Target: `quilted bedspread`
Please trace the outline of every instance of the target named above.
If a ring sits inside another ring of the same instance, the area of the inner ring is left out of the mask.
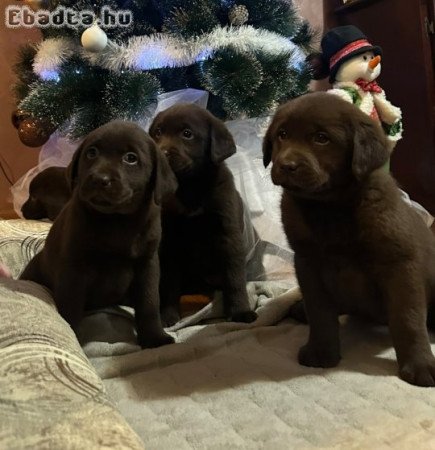
[[[254,283],[249,286],[250,297],[257,308],[259,320],[251,325],[222,322],[197,325],[193,323],[173,332],[178,344],[140,352],[134,341],[132,316],[126,311],[102,313],[87,317],[82,325],[81,339],[84,350],[102,379],[110,397],[149,449],[277,449],[304,448],[381,449],[385,448],[426,449],[435,448],[435,389],[414,387],[398,379],[395,357],[387,329],[348,319],[342,326],[342,360],[338,368],[327,370],[302,367],[297,362],[298,349],[307,339],[308,327],[285,318],[290,306],[299,296],[297,287],[281,295],[275,284]],[[204,315],[213,316],[210,308]]]
[[[308,327],[287,318],[289,307],[301,296],[295,283],[289,291],[275,282],[249,283],[250,300],[260,316],[254,324],[223,323],[219,298],[169,330],[178,343],[156,349],[141,350],[136,344],[131,310],[122,308],[96,312],[86,317],[80,326],[79,337],[83,349],[103,382],[108,395],[148,449],[290,449],[331,448],[354,449],[435,449],[435,389],[411,386],[398,378],[395,356],[387,329],[353,319],[342,320],[342,360],[337,368],[327,370],[302,367],[297,362],[297,351],[308,337]],[[43,230],[38,228],[35,239],[28,237],[25,244],[19,244],[18,233],[14,242],[2,243],[12,262],[13,246],[18,244],[23,256],[39,245]]]

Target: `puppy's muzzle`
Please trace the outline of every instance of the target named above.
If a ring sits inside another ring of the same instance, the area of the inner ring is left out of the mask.
[[[166,138],[162,138],[162,140],[158,145],[159,149],[162,151],[165,156],[169,156],[169,155],[177,152],[177,150],[176,148],[170,140]]]
[[[96,171],[88,174],[83,183],[80,194],[82,199],[96,209],[105,212],[107,208],[111,208],[120,206],[131,200],[133,193],[132,189],[123,182],[122,181],[119,175],[114,172],[104,171]]]
[[[299,161],[292,159],[294,160],[289,160],[279,161],[278,164],[278,169],[284,174],[291,174],[297,171],[300,166],[300,162],[297,162]]]
[[[183,150],[176,147],[172,145],[160,145],[159,147],[167,159],[172,170],[176,173],[181,173],[189,170],[191,166],[192,162],[191,161]]]
[[[321,185],[327,181],[327,175],[320,167],[316,159],[310,155],[303,154],[299,152],[291,150],[292,151],[284,151],[278,155],[273,163],[272,172],[272,181],[277,185],[290,189],[294,189],[311,191],[318,189]]]
[[[30,196],[28,200],[22,205],[21,211],[24,217],[27,219],[39,220],[44,218],[46,214],[46,211],[42,203],[37,199],[32,196]]]
[[[273,164],[272,171],[272,175],[273,181],[277,184],[282,184],[292,180],[296,181],[295,180],[301,177],[302,173],[307,171],[309,165],[308,161],[304,160],[299,156],[291,152],[285,152],[285,153],[278,155]]]
[[[172,147],[165,146],[161,147],[161,150],[166,157],[170,157],[172,155],[176,154],[177,152],[176,148]]]
[[[110,190],[114,185],[115,179],[112,175],[106,174],[93,174],[91,175],[90,176],[90,185],[95,188],[98,189]]]

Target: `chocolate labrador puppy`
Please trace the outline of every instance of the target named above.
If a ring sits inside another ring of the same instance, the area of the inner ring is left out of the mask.
[[[243,203],[234,185],[233,176],[223,161],[237,151],[234,140],[222,122],[207,111],[193,104],[178,104],[158,114],[150,127],[150,134],[157,143],[159,149],[166,157],[177,178],[179,190],[163,204],[161,258],[161,281],[160,286],[162,319],[167,326],[179,321],[179,301],[182,294],[209,294],[216,289],[222,290],[227,315],[234,321],[249,322],[256,320],[256,313],[250,309],[246,288],[246,253],[243,242]]]
[[[312,93],[291,101],[279,108],[265,136],[263,150],[265,167],[273,161],[272,174],[273,183],[283,187],[282,206],[282,220],[289,243],[295,253],[295,268],[304,299],[306,313],[310,328],[308,343],[299,350],[299,362],[303,365],[315,367],[335,367],[340,359],[339,324],[339,314],[358,314],[388,324],[398,361],[400,377],[409,383],[421,386],[435,386],[435,359],[431,350],[426,322],[429,307],[435,300],[435,244],[433,236],[416,212],[403,201],[393,178],[381,168],[389,157],[384,134],[379,125],[356,107],[332,95],[325,93]]]
[[[27,219],[31,219],[38,220],[47,218],[54,221],[71,196],[71,190],[66,177],[66,169],[63,167],[50,167],[45,169],[34,177],[29,186],[29,198],[23,205],[21,209],[23,216]]]
[[[55,221],[48,235],[45,248],[30,261],[20,278],[37,282],[51,289],[60,313],[74,329],[82,317],[84,310],[122,304],[134,307],[138,341],[142,347],[154,347],[173,342],[172,338],[163,331],[159,310],[159,265],[158,250],[161,234],[161,203],[165,195],[175,192],[176,180],[164,156],[157,150],[154,142],[139,126],[128,122],[115,121],[102,126],[88,135],[75,153],[67,170],[70,184],[74,189],[72,197]]]

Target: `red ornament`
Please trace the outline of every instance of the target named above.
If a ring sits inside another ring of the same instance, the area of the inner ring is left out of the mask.
[[[11,119],[13,126],[17,129],[18,129],[22,121],[31,117],[31,114],[21,109],[17,109],[11,113]]]
[[[39,147],[46,143],[54,130],[54,127],[46,120],[31,118],[31,117],[22,121],[19,126],[18,130],[18,134],[19,138],[24,145],[31,147]]]

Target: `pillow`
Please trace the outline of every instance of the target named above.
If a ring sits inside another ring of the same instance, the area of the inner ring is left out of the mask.
[[[2,278],[0,284],[0,419],[1,426],[0,448],[42,448],[69,449],[74,448],[143,449],[141,441],[108,399],[103,384],[81,349],[72,330],[57,312],[50,295],[46,289],[32,282]]]
[[[17,278],[34,255],[41,250],[44,245],[45,239],[51,226],[51,222],[16,219],[17,220],[0,220],[0,263],[3,263],[11,272],[13,277]]]

